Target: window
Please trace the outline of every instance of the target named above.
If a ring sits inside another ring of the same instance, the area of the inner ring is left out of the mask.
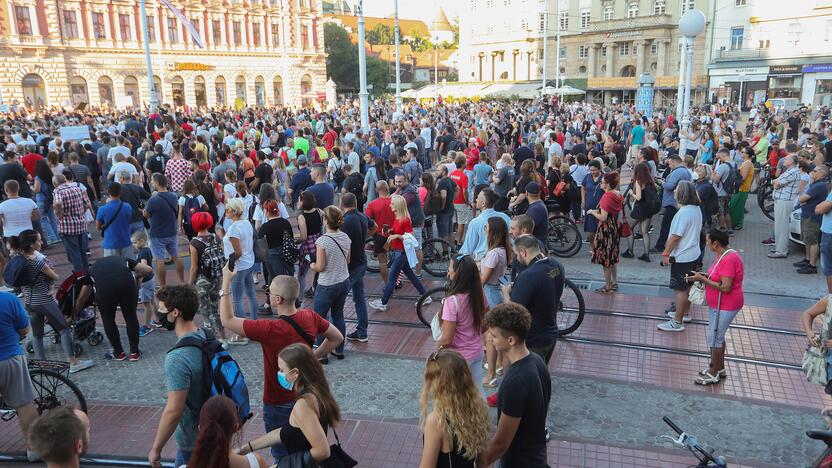
[[[568,30],[569,26],[569,19],[568,12],[561,12],[559,16],[560,28],[562,30]]]
[[[200,18],[196,17],[195,17],[190,20],[192,25],[193,25],[194,30],[202,37],[203,35],[201,30],[201,26],[202,22]]]
[[[637,57],[640,47],[634,44],[632,51],[632,55]]]
[[[629,5],[628,3],[627,16],[629,18],[634,18],[638,17],[639,12],[639,8],[638,3],[630,3]]]
[[[25,6],[14,6],[15,12],[17,31],[19,35],[32,35],[33,33],[31,23],[29,7]]]
[[[506,6],[510,6],[511,2],[511,0],[503,0],[503,5]]]
[[[130,16],[126,14],[119,14],[119,24],[120,36],[123,41],[128,41],[132,40],[132,33],[130,23]]]
[[[168,42],[172,44],[178,42],[178,22],[176,18],[172,17],[166,18],[167,22],[168,36]]]
[[[666,1],[664,0],[655,0],[653,7],[653,14],[656,15],[661,15],[665,14],[666,10]]]
[[[490,8],[493,7],[494,3],[494,1],[492,0],[486,0],[486,5],[485,3],[486,8]]]
[[[148,43],[156,43],[155,26],[155,18],[152,16],[147,16],[147,21]]]
[[[629,53],[629,45],[631,44],[624,42],[626,43],[620,43],[619,46],[619,55],[622,56],[627,56]]]
[[[580,22],[580,26],[583,30],[584,29],[588,28],[590,24],[590,19],[591,11],[588,9],[584,9],[581,11]]]
[[[797,46],[800,41],[801,31],[801,27],[800,23],[796,22],[789,24],[789,34],[788,32],[789,37],[788,42],[796,46]]]
[[[521,31],[528,31],[528,21],[524,18],[525,19],[521,19],[520,26]]]
[[[561,47],[559,50],[559,57],[562,58],[566,58],[567,56],[567,48],[565,47]]]
[[[737,50],[742,49],[744,33],[744,27],[731,27],[730,50]]]
[[[260,47],[261,43],[260,41],[261,37],[261,26],[259,22],[253,22],[252,25],[252,42],[254,47]]]
[[[758,43],[758,47],[761,49],[769,49],[770,47],[770,40],[766,39],[767,40],[759,40]]]
[[[747,2],[746,0],[735,0],[735,6],[746,6]]]
[[[279,47],[280,45],[280,31],[279,24],[274,22],[271,26],[272,46],[275,47]]]
[[[581,45],[580,47],[579,45],[579,58],[584,58],[588,57],[588,47],[586,46]]]
[[[212,20],[212,39],[214,44],[222,44],[222,24],[220,20]]]
[[[234,21],[232,24],[233,44],[236,46],[240,46],[242,43],[242,36],[241,25],[240,21]]]
[[[539,32],[544,32],[546,24],[545,17],[546,13],[540,13],[539,16]]]
[[[79,37],[77,20],[76,11],[72,10],[65,10],[62,12],[63,20],[63,33],[65,38],[70,39],[75,39]]]
[[[683,14],[688,11],[694,9],[695,5],[695,0],[681,0],[681,14]]]
[[[100,12],[94,12],[91,16],[92,18],[93,32],[95,39],[105,39],[107,36],[106,32],[106,28],[104,18],[104,14]]]
[[[650,47],[650,53],[654,55],[658,54],[658,44],[659,43],[653,42]]]
[[[606,57],[607,55],[607,46],[602,46],[601,49],[601,55],[602,57]]]
[[[614,17],[614,9],[613,5],[609,4],[604,6],[603,13],[603,20],[608,21],[613,19]]]
[[[308,50],[309,48],[309,26],[307,25],[302,25],[301,28],[301,41],[302,49],[304,50]]]

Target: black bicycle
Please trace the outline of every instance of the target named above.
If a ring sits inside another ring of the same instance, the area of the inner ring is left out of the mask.
[[[700,445],[696,437],[683,431],[666,416],[661,419],[667,424],[678,434],[678,438],[667,434],[660,437],[670,439],[675,445],[688,449],[699,462],[696,466],[698,468],[705,468],[709,467],[722,468],[728,467],[724,457],[715,455],[713,450],[707,450]]]
[[[431,238],[425,239],[423,234],[422,255],[423,253],[422,268],[430,274],[439,277],[443,277],[447,275],[450,259],[456,254],[457,250],[452,244],[445,240],[440,238]],[[378,273],[380,269],[379,259],[374,250],[375,242],[371,236],[365,242],[365,251],[367,259],[367,271],[374,273]],[[388,256],[388,263],[391,261]]]
[[[757,203],[764,215],[771,220],[774,220],[774,211],[773,188],[770,166],[766,163],[761,169],[760,181],[757,187]]]
[[[585,304],[583,296],[577,285],[567,278],[564,283],[564,289],[556,313],[556,319],[560,336],[568,335],[578,329],[584,318],[585,312]],[[437,313],[441,313],[443,300],[450,285],[448,284],[427,290],[417,301],[416,306],[417,316],[424,325],[430,327],[430,322]],[[428,297],[432,300],[425,305]]]
[[[87,406],[85,398],[79,388],[68,378],[69,364],[61,361],[29,360],[28,365],[31,380],[37,394],[34,401],[38,414],[60,406],[69,406],[87,412]],[[9,421],[17,415],[15,409],[8,406],[0,395],[0,420]]]
[[[561,215],[551,215],[548,220],[549,224],[548,228],[547,245],[549,252],[559,257],[571,257],[575,255],[580,251],[582,243],[582,235],[577,225],[571,218]]]

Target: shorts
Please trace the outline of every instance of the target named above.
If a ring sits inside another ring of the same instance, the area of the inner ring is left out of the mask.
[[[155,277],[151,279],[143,281],[139,289],[139,303],[150,303],[154,301],[156,289],[156,281]]]
[[[685,278],[691,271],[695,271],[697,263],[695,260],[691,262],[682,262],[672,263],[670,266],[670,275],[669,288],[678,291],[687,291],[690,287],[690,283]]]
[[[19,408],[33,401],[37,396],[37,394],[31,380],[25,356],[21,355],[17,355],[5,360],[0,361],[0,394],[7,405],[12,408]]]
[[[375,255],[384,254],[388,251],[386,245],[387,238],[382,236],[378,234],[374,234],[373,237],[374,247],[373,251]]]
[[[721,311],[717,312],[714,308],[709,308],[709,317],[708,328],[706,333],[707,345],[708,347],[719,348],[725,343],[725,335],[731,323],[737,315],[739,311]],[[717,321],[717,313],[718,317],[718,324]]]
[[[729,215],[729,203],[732,196],[718,196],[717,200],[718,204],[718,210],[719,215],[725,216]]]
[[[832,234],[821,232],[820,251],[820,264],[823,274],[828,277],[832,276]]]
[[[419,228],[414,227],[412,235],[413,235],[417,242],[417,246],[416,250],[421,250],[423,242],[422,241],[422,234],[423,228],[421,227],[417,227]]]
[[[466,204],[454,204],[454,208],[456,216],[456,220],[457,224],[461,225],[465,225],[469,224],[472,219],[472,211],[470,206]]]
[[[453,222],[454,212],[449,212],[447,213],[438,213],[436,216],[437,234],[439,238],[447,238],[451,233]]]
[[[158,261],[164,260],[169,255],[171,259],[178,257],[178,236],[172,236],[174,237],[158,238],[150,237],[150,247],[152,255]]]
[[[803,218],[802,217],[800,226],[801,228],[801,239],[805,245],[816,245],[819,243],[820,233],[820,223],[811,219]]]

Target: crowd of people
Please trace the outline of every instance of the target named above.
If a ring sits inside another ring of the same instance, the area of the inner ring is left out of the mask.
[[[824,273],[832,293],[832,197],[829,193],[827,155],[832,156],[832,127],[826,107],[814,112],[780,113],[762,106],[743,117],[732,107],[695,106],[689,128],[683,129],[672,112],[641,115],[632,106],[539,100],[525,103],[489,101],[409,107],[400,116],[391,103],[378,101],[370,108],[370,128],[360,129],[357,109],[349,103],[329,111],[265,109],[107,113],[8,114],[0,127],[2,260],[7,284],[0,296],[0,395],[17,410],[30,458],[54,463],[79,455],[87,445],[86,418],[70,411],[54,411],[37,418],[21,339],[29,335],[37,359],[44,359],[44,322],[58,332],[73,374],[93,366],[93,361],[75,359],[70,326],[84,312],[83,301],[60,310],[51,291],[60,281],[49,256],[63,250],[85,294],[93,294],[111,350],[104,358],[117,361],[143,360],[140,339],[160,328],[175,332],[178,342],[217,341],[224,348],[258,342],[262,347],[264,436],[235,446],[241,425],[233,399],[212,395],[204,384],[203,354],[194,346],[178,346],[164,356],[167,402],[147,460],[158,467],[163,447],[175,437],[177,466],[207,467],[206,460],[228,460],[216,466],[265,466],[289,457],[307,457],[324,466],[343,466],[343,456],[326,441],[342,419],[322,366],[345,358],[344,341],[370,341],[368,307],[383,313],[406,279],[423,295],[423,240],[436,236],[450,243],[447,293],[433,327],[438,349],[427,357],[421,400],[424,448],[420,466],[545,466],[551,384],[548,368],[558,339],[556,312],[567,271],[548,249],[549,216],[560,213],[583,227],[592,263],[602,266],[604,283],[595,293],[617,294],[620,257],[667,266],[674,300],[659,331],[684,332],[691,302],[708,306],[711,365],[695,378],[700,385],[717,385],[724,376],[725,332],[743,305],[743,260],[729,241],[743,227],[748,195],[772,179],[774,212],[770,259],[788,258],[791,212],[800,210],[805,259],[794,264],[800,274]],[[383,296],[368,302],[365,294],[368,255],[378,257]],[[60,127],[88,125],[89,139],[62,141]],[[91,262],[89,247],[93,229],[102,237],[103,256]],[[357,326],[348,332],[343,312],[348,298],[355,303]],[[130,349],[123,348],[115,316],[120,308]],[[497,428],[491,428],[487,406],[498,408]],[[74,428],[60,437],[48,436],[59,424]],[[709,269],[703,265],[706,248],[717,257]],[[187,238],[188,266],[180,253],[180,239]],[[178,282],[169,284],[167,269],[172,263]],[[258,452],[269,447],[271,461]]]

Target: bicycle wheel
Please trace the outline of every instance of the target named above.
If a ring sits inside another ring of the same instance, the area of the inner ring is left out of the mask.
[[[425,326],[430,327],[430,322],[437,313],[441,313],[443,300],[447,291],[447,286],[442,286],[427,290],[417,301],[416,306],[416,310],[418,318]],[[432,301],[430,304],[425,304],[425,300],[430,297]]]
[[[434,276],[441,277],[447,276],[451,256],[455,254],[456,252],[452,245],[444,239],[437,238],[433,238],[426,241],[422,248],[423,257],[422,266],[424,270]]]
[[[30,375],[37,394],[35,402],[38,413],[41,414],[45,411],[61,406],[69,406],[87,412],[87,407],[85,399],[81,391],[73,382],[63,375],[57,372],[46,369],[30,369]]]
[[[550,252],[559,257],[572,257],[580,251],[582,242],[582,235],[576,223],[567,217],[560,215],[554,215],[549,218],[549,225],[547,241],[547,245]]]
[[[585,303],[581,292],[577,285],[570,280],[566,279],[564,283],[564,287],[560,303],[556,312],[556,321],[558,325],[559,332],[559,336],[564,336],[574,332],[581,324],[584,318],[585,312]]]
[[[766,181],[758,188],[757,197],[758,205],[765,216],[771,220],[774,220],[774,210],[773,187],[770,181]]]
[[[371,237],[366,239],[365,244],[365,253],[367,260],[367,271],[374,273],[378,273],[380,270],[379,261],[377,255],[375,254],[374,247],[375,246],[374,239]]]

